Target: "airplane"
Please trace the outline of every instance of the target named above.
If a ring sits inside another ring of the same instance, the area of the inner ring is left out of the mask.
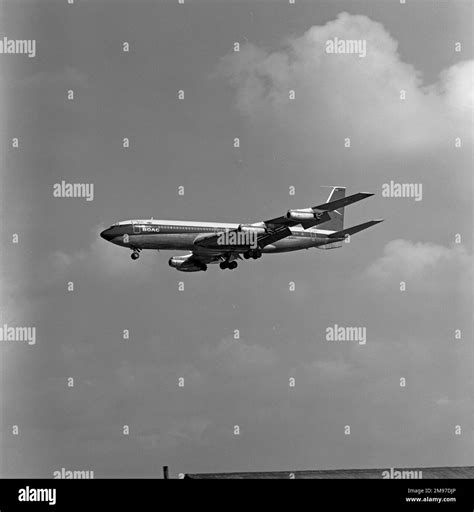
[[[137,260],[142,249],[163,250],[187,250],[191,253],[171,257],[168,262],[171,267],[183,272],[191,272],[206,271],[209,264],[219,264],[221,269],[235,269],[240,259],[257,259],[266,253],[281,253],[311,248],[330,249],[341,247],[344,240],[349,236],[382,222],[382,220],[373,220],[348,228],[344,230],[344,207],[374,195],[370,193],[358,193],[345,197],[346,187],[333,187],[326,202],[314,207],[288,210],[284,216],[250,224],[161,220],[148,219],[142,220],[128,220],[115,223],[100,233],[101,237],[107,241],[132,250],[131,259]]]

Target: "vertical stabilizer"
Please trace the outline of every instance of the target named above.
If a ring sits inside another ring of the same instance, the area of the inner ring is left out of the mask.
[[[343,230],[344,220],[344,208],[338,208],[340,209],[329,212],[331,219],[328,221],[318,225],[317,228],[326,230],[339,231]],[[346,188],[344,187],[332,187],[332,189],[326,202],[326,203],[345,198]]]

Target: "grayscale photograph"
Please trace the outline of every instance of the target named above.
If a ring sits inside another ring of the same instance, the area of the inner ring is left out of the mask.
[[[23,509],[25,502],[61,506],[70,498],[66,480],[125,480],[224,479],[404,480],[405,487],[393,487],[401,508],[411,500],[456,506],[462,496],[454,481],[474,478],[473,227],[473,110],[474,106],[473,5],[470,0],[0,0],[1,193],[0,485],[15,485],[12,504]],[[417,481],[446,479],[445,483],[428,486]],[[75,489],[87,489],[91,482],[82,482]]]

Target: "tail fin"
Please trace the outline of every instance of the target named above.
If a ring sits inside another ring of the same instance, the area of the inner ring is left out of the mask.
[[[344,221],[344,207],[329,212],[330,220],[319,225],[318,228],[327,230],[336,231],[340,231],[343,229]],[[332,189],[326,202],[326,203],[345,198],[346,188],[344,187],[331,187]]]

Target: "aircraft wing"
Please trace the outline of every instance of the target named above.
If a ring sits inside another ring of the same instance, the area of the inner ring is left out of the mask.
[[[217,255],[232,252],[232,248],[225,248],[219,244],[219,239],[223,233],[218,233],[198,238],[194,243],[195,247],[195,254],[204,255],[208,250],[207,254]],[[261,249],[267,245],[291,235],[291,232],[288,226],[282,225],[277,225],[267,228],[263,228],[259,225],[262,232],[257,234],[256,241],[259,248]],[[228,233],[236,232],[240,228],[228,230]]]
[[[272,229],[278,226],[285,226],[290,227],[301,224],[304,229],[326,222],[330,219],[329,212],[334,211],[338,209],[354,203],[371,196],[375,194],[367,193],[358,193],[333,201],[324,203],[310,208],[314,213],[314,219],[300,221],[291,219],[286,216],[276,218],[265,221],[266,226]]]
[[[262,248],[284,238],[291,235],[291,231],[288,226],[282,225],[281,226],[275,225],[275,227],[267,231],[267,233],[257,236],[257,242],[260,248]]]

